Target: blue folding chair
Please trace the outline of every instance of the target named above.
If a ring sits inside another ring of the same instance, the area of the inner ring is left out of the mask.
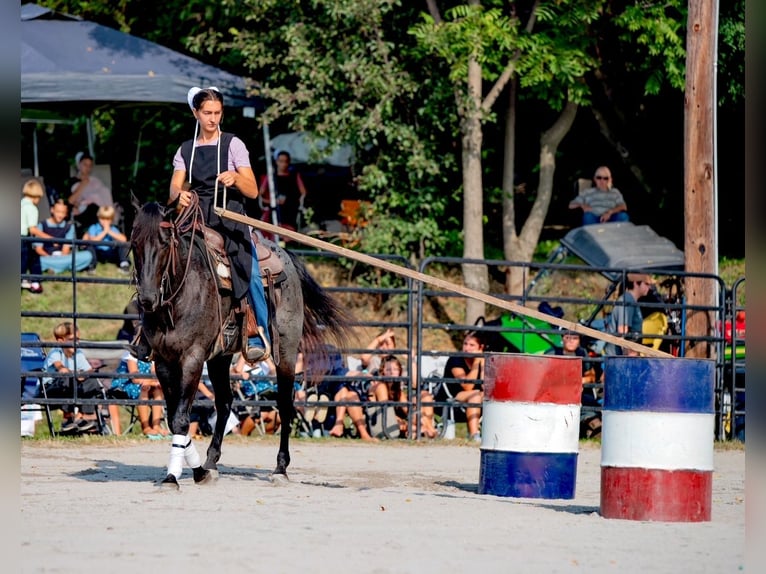
[[[43,395],[42,372],[44,371],[45,353],[40,336],[36,333],[26,332],[21,333],[20,345],[21,374],[21,399],[34,399]],[[50,405],[46,404],[31,409],[29,404],[24,406],[26,411],[33,411],[45,412],[46,418],[51,436],[55,436],[52,419]],[[40,372],[40,376],[35,375],[36,372]]]

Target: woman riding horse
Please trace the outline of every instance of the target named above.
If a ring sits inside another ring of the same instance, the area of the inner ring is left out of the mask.
[[[258,189],[249,158],[249,153],[243,141],[232,134],[221,132],[220,125],[223,115],[223,95],[214,87],[204,89],[190,88],[187,99],[195,119],[195,138],[183,143],[178,149],[173,159],[173,173],[170,186],[169,204],[176,203],[179,209],[187,208],[192,202],[191,189],[197,193],[205,223],[220,233],[224,239],[224,246],[231,263],[233,295],[236,301],[247,302],[248,293],[261,336],[249,339],[245,358],[252,363],[267,358],[269,346],[267,331],[267,309],[255,251],[248,227],[244,224],[220,218],[214,211],[214,207],[222,207],[239,214],[245,214],[242,196],[253,199],[258,196]],[[228,188],[224,197],[228,199],[226,206],[214,204],[218,186]]]

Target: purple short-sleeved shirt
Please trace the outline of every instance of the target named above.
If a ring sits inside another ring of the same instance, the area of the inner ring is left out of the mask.
[[[229,153],[227,170],[234,171],[239,167],[251,167],[249,157],[249,153],[243,141],[234,135],[231,141],[229,149]],[[187,167],[181,155],[181,146],[179,146],[173,159],[173,167],[174,171],[187,171]],[[217,145],[218,139],[217,139],[201,145]],[[195,147],[200,146],[200,144],[195,144]]]

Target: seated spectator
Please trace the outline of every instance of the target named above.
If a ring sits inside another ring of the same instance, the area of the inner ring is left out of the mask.
[[[582,375],[581,382],[583,386],[581,397],[581,423],[580,438],[592,438],[600,434],[601,426],[601,413],[592,409],[601,405],[596,388],[585,386],[601,380],[602,369],[598,363],[586,360],[589,356],[587,350],[581,346],[581,338],[579,333],[570,330],[565,332],[562,337],[562,347],[553,347],[544,354],[566,356],[576,356],[582,358]]]
[[[121,327],[116,336],[117,340],[133,341],[136,335],[137,330],[140,324],[140,319],[136,318],[125,318]],[[122,314],[129,315],[136,315],[140,314],[140,309],[135,296],[130,299],[130,300],[124,309]]]
[[[114,204],[111,190],[98,178],[91,173],[95,162],[88,152],[78,152],[75,157],[75,162],[78,169],[77,180],[72,186],[68,202],[73,207],[73,215],[79,227],[84,230],[98,221],[97,212],[99,207],[110,206]]]
[[[43,377],[42,382],[45,388],[45,396],[49,398],[73,398],[74,394],[73,384],[77,384],[77,398],[91,398],[103,396],[103,387],[101,381],[93,375],[93,367],[81,349],[70,346],[75,340],[79,340],[79,329],[76,333],[72,322],[64,322],[57,325],[52,332],[58,345],[68,345],[55,347],[45,356],[44,371],[54,376]],[[84,405],[80,407],[73,405],[65,405],[61,407],[64,414],[60,432],[67,434],[75,434],[99,431],[95,405]],[[59,376],[77,371],[76,379],[70,376]]]
[[[41,271],[50,271],[57,273],[72,271],[72,243],[59,242],[34,243],[34,249],[40,257]],[[41,231],[50,237],[62,240],[75,240],[75,230],[71,222],[67,221],[68,211],[66,203],[62,200],[58,200],[51,207],[51,217],[44,220],[38,226]],[[74,254],[74,265],[76,270],[80,271],[90,268],[93,258],[92,254],[86,250],[76,250]]]
[[[606,323],[607,332],[624,337],[631,333],[641,334],[643,329],[643,316],[638,301],[642,297],[646,296],[652,286],[652,281],[649,275],[637,273],[629,273],[626,278],[625,285],[621,285],[619,290],[618,301],[615,305]],[[609,343],[605,347],[605,354],[612,355],[622,354],[622,348]]]
[[[21,237],[31,236],[45,238],[50,237],[39,228],[39,216],[38,205],[45,192],[41,183],[36,179],[29,179],[24,185],[22,190],[23,196],[20,203],[21,221]],[[35,275],[42,275],[42,270],[39,255],[31,242],[21,241],[21,274],[23,275],[29,272]],[[39,294],[44,290],[38,281],[29,281],[24,278],[21,282],[21,289],[28,289],[31,293]]]
[[[340,405],[336,406],[335,423],[329,434],[334,437],[341,437],[345,435],[345,415],[348,414],[359,438],[366,441],[377,442],[377,438],[371,436],[368,430],[366,418],[362,404],[367,401],[368,395],[357,385],[344,384],[340,386],[333,398],[333,401],[359,403],[359,405]],[[358,371],[354,372],[350,371],[356,375],[361,375]]]
[[[611,222],[625,222],[629,221],[625,200],[619,190],[613,187],[611,173],[607,166],[599,166],[596,171],[594,177],[595,186],[584,190],[573,200],[568,205],[569,209],[583,209],[582,225]]]
[[[341,437],[345,435],[345,417],[348,413],[360,439],[368,441],[378,441],[368,432],[366,419],[362,405],[368,398],[367,381],[338,379],[334,380],[329,380],[322,378],[327,376],[338,377],[358,377],[362,375],[362,371],[351,371],[347,368],[340,352],[335,347],[327,346],[327,352],[324,356],[306,359],[305,372],[309,381],[318,382],[318,394],[330,397],[332,401],[359,403],[350,406],[340,405],[335,407],[334,423],[330,431],[330,436]]]
[[[128,399],[153,400],[164,400],[164,395],[159,382],[156,378],[135,376],[136,375],[149,375],[154,374],[154,363],[145,361],[139,360],[126,351],[122,357],[117,369],[117,373],[123,373],[133,375],[130,377],[113,379],[110,388],[110,394],[114,396],[121,391]],[[160,404],[149,405],[140,403],[136,408],[143,433],[148,439],[159,439],[169,435],[168,431],[161,424],[164,418],[164,407]]]
[[[247,362],[242,354],[238,352],[232,365],[231,374],[238,377],[232,381],[235,391],[235,395],[248,400],[260,399],[267,400],[276,399],[276,383],[268,378],[275,374],[276,370],[272,359],[251,364]],[[245,407],[237,410],[237,415],[239,419],[239,434],[249,436],[260,421],[263,425],[263,429],[266,434],[274,434],[279,428],[281,421],[277,410],[273,407]]]
[[[389,401],[404,402],[408,400],[407,393],[403,392],[401,381],[385,381],[373,380],[369,389],[369,395],[370,401],[385,402]],[[400,360],[391,354],[381,359],[381,369],[372,376],[395,377],[402,377],[403,369]],[[422,406],[420,411],[421,417],[420,425],[422,434],[429,438],[435,438],[438,434],[434,425],[434,411],[432,406]],[[408,435],[408,407],[399,405],[393,408],[398,420],[401,437]],[[421,393],[421,401],[426,403],[434,400],[432,395],[424,389]],[[412,433],[416,434],[418,421],[414,419]]]
[[[465,407],[468,439],[479,442],[481,439],[480,431],[481,405],[484,391],[471,381],[482,379],[483,375],[484,361],[484,356],[451,356],[447,362],[444,372],[444,379],[461,379],[457,382],[444,382],[439,388],[435,397],[435,401],[445,401],[451,398],[458,402],[463,402],[478,406]],[[484,353],[484,344],[476,331],[470,331],[465,335],[462,346],[462,353]]]
[[[127,243],[127,238],[114,223],[115,210],[112,205],[98,207],[97,215],[98,222],[90,225],[83,236],[83,240],[100,241],[106,241],[113,245],[102,244],[89,246],[89,250],[94,257],[90,267],[94,270],[97,262],[107,262],[117,264],[122,273],[129,273],[130,267],[128,256],[130,247]],[[118,241],[121,245],[115,245]]]
[[[388,352],[383,354],[367,353],[363,353],[360,357],[362,368],[366,373],[372,373],[380,370],[382,357],[396,348],[396,344],[394,331],[389,328],[377,336],[368,344],[367,349],[371,350],[382,350]]]

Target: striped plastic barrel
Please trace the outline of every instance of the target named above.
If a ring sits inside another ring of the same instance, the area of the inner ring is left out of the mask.
[[[711,521],[714,424],[714,362],[706,359],[614,357],[606,360],[602,432],[601,483],[601,514],[606,518],[638,520],[684,522]]]
[[[581,393],[581,361],[579,357],[509,354],[493,354],[486,357],[485,365],[479,493],[509,497],[559,499],[573,499],[575,492]]]

